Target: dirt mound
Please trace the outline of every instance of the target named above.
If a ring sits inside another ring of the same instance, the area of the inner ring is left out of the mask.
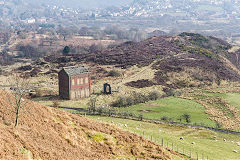
[[[151,142],[147,141],[136,135],[116,128],[113,126],[106,124],[102,124],[80,116],[68,113],[34,103],[29,101],[22,111],[22,113],[17,128],[13,128],[14,120],[14,111],[12,106],[7,102],[8,98],[4,92],[0,90],[0,159],[81,159],[115,159],[120,157],[127,160],[129,157],[133,157],[137,159],[169,159],[170,157],[164,153],[161,147]]]

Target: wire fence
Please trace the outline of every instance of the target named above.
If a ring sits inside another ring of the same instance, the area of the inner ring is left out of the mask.
[[[181,155],[191,159],[202,160],[209,160],[208,154],[202,153],[192,147],[189,147],[189,145],[180,144],[182,143],[180,142],[185,140],[181,136],[178,143],[175,141],[164,138],[160,136],[156,136],[147,134],[143,131],[144,132],[134,132],[134,134],[137,134],[143,137],[148,140],[160,145],[164,148],[168,150],[169,151],[173,151]],[[191,145],[196,145],[193,141]],[[84,113],[85,116],[88,114]],[[143,121],[144,121],[144,119],[140,120]],[[126,116],[125,118],[127,119]],[[121,116],[120,118],[122,118]]]
[[[85,112],[79,112],[76,114],[87,115],[91,115],[106,116],[116,118],[120,118],[133,120],[146,122],[158,124],[168,124],[172,125],[188,127],[195,128],[206,129],[211,130],[217,132],[225,133],[230,134],[240,135],[240,132],[238,131],[229,130],[225,129],[215,128],[198,124],[197,123],[193,124],[188,124],[176,122],[172,122],[159,120],[150,119],[130,114],[131,115],[125,115],[125,113],[112,113],[110,114],[102,112],[100,113],[88,113],[87,111]]]
[[[145,137],[144,138],[157,144],[160,144],[161,146],[169,151],[173,151],[181,155],[191,159],[202,160],[209,160],[209,158],[207,154],[202,153],[195,149],[186,145],[174,142],[173,141],[168,139],[145,134],[144,130],[140,135],[141,136]],[[182,141],[184,140],[180,138],[181,142]],[[136,132],[133,133],[137,134]],[[192,145],[194,145],[193,143]]]

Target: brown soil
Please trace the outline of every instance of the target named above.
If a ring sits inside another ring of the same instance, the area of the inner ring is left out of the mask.
[[[56,109],[43,106],[29,101],[22,111],[18,126],[14,129],[14,109],[8,102],[9,96],[6,96],[6,92],[0,90],[0,159],[41,159],[114,159],[118,157],[126,157],[122,159],[129,159],[129,157],[133,157],[137,159],[170,159],[170,157],[164,153],[161,147],[151,142],[144,140],[143,138],[129,132],[120,130],[115,127],[108,124],[102,124],[80,116],[64,112]]]
[[[138,110],[138,112],[149,113],[160,113],[158,111],[146,110]]]
[[[155,85],[152,81],[141,79],[143,80],[133,81],[125,84],[128,86],[134,87],[137,88],[151,87],[151,86]]]
[[[148,104],[144,106],[148,107],[160,107],[160,105],[158,104]]]

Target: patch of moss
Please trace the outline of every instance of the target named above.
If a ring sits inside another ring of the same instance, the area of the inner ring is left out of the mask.
[[[56,117],[56,122],[58,123],[62,123],[62,120],[58,117]]]
[[[20,148],[20,152],[23,154],[27,154],[29,151],[28,150],[24,148]]]
[[[185,37],[187,36],[190,37],[190,42],[195,45],[202,47],[206,45],[207,42],[208,44],[209,40],[209,39],[205,37],[200,34],[192,33],[182,32],[184,33],[182,33],[178,36]]]
[[[192,54],[201,54],[207,56],[209,58],[216,58],[216,54],[215,54],[212,52],[206,49],[204,49],[199,47],[197,48],[189,48],[188,52]]]
[[[106,142],[107,140],[106,136],[107,138],[107,134],[101,133],[102,132],[98,132],[92,135],[89,135],[89,138],[97,142]]]

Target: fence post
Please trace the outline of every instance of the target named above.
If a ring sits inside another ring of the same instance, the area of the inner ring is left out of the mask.
[[[162,145],[164,148],[164,141],[162,137]]]
[[[197,158],[197,160],[198,160],[198,152],[196,152]]]
[[[151,136],[151,142],[152,140],[152,134]]]
[[[174,152],[173,146],[174,146],[172,141],[172,149]]]
[[[183,147],[183,154],[185,154],[184,151],[184,144]]]
[[[190,158],[192,158],[192,152],[191,154],[192,150],[190,148]]]
[[[168,138],[167,140],[167,149],[168,147]]]
[[[177,153],[178,151],[178,144],[177,146]]]

